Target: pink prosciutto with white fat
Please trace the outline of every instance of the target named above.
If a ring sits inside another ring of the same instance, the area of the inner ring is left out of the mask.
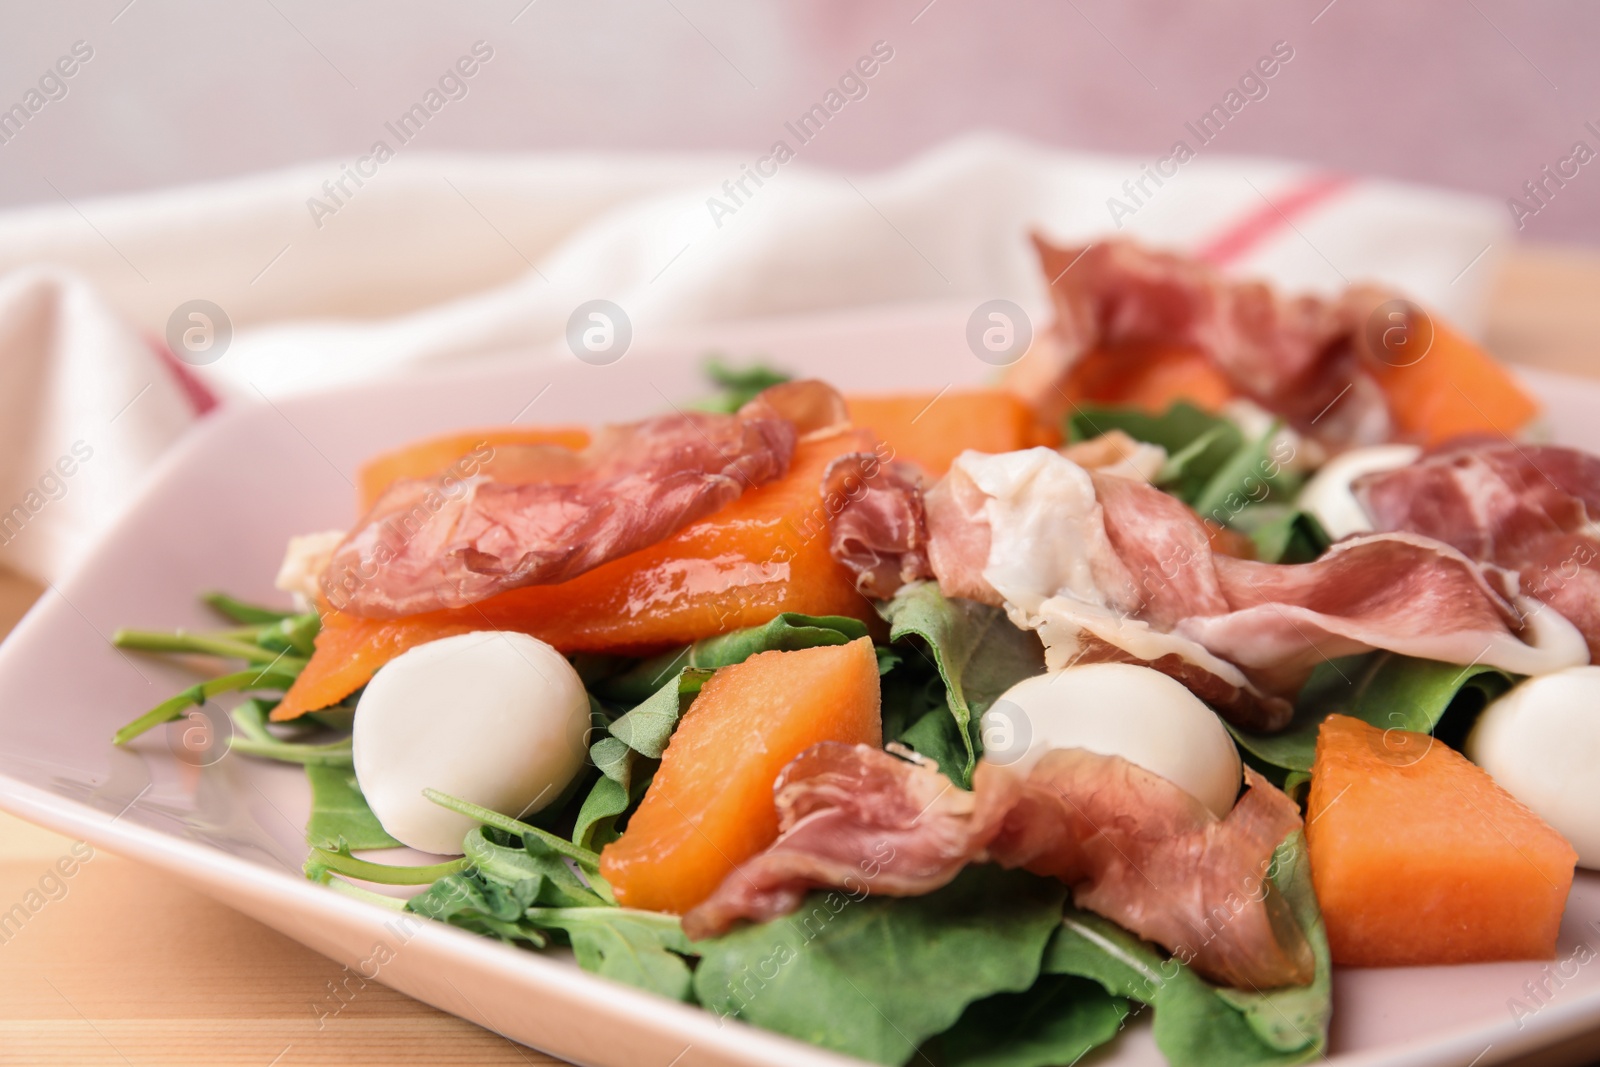
[[[1233,280],[1202,261],[1147,249],[1127,239],[1106,240],[1085,246],[1056,247],[1036,236],[1034,240],[1057,314],[1052,331],[1009,371],[1007,384],[1054,424],[1070,404],[1059,387],[1075,364],[1093,350],[1150,341],[1202,351],[1235,390],[1305,434],[1337,448],[1390,440],[1393,420],[1372,368],[1374,359],[1364,328],[1372,311],[1394,295],[1372,286],[1354,286],[1332,299],[1308,295],[1281,297],[1263,282]]]
[[[809,889],[830,888],[888,896],[924,895],[949,882],[968,863],[992,862],[1060,879],[1072,888],[1074,902],[1154,941],[1213,981],[1244,989],[1308,984],[1314,971],[1311,950],[1283,900],[1267,880],[1274,851],[1302,823],[1295,803],[1247,768],[1245,793],[1221,820],[1183,789],[1124,760],[1072,748],[1048,752],[1025,773],[980,760],[970,793],[954,787],[933,768],[868,746],[822,743],[801,754],[786,768],[774,789],[781,822],[778,841],[731,873],[711,897],[684,916],[684,929],[694,938],[713,936],[741,920],[765,921],[793,911]]]
[[[1600,658],[1600,479],[1600,458],[1567,447],[1525,445],[1503,440],[1465,442],[1446,447],[1406,467],[1358,478],[1351,488],[1378,530],[1407,531],[1446,542],[1471,558],[1519,572],[1522,590],[1575,624],[1585,636],[1592,658]]]
[[[1178,679],[1240,726],[1258,730],[1280,729],[1292,714],[1291,700],[1317,662],[1378,648],[1448,662],[1489,664],[1517,674],[1538,674],[1589,661],[1583,636],[1555,611],[1532,611],[1511,573],[1475,562],[1444,542],[1403,532],[1342,540],[1315,562],[1292,565],[1256,563],[1216,553],[1205,523],[1179,500],[1137,479],[1084,469],[1056,451],[1040,448],[994,455],[962,453],[943,480],[923,493],[927,570],[946,594],[1005,606],[1016,625],[1039,632],[1052,670],[1078,663],[1117,661],[1147,664]]]

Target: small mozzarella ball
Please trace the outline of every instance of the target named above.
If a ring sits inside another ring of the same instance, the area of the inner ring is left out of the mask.
[[[1008,689],[982,717],[984,759],[1026,772],[1050,749],[1080,748],[1104,755],[1117,755],[1167,780],[1191,794],[1220,819],[1232,809],[1240,788],[1243,767],[1234,741],[1215,713],[1179,682],[1151,668],[1127,664],[1105,663],[1069,667],[1061,671],[1029,678]]]
[[[1352,482],[1362,475],[1401,468],[1413,463],[1421,454],[1421,449],[1413,445],[1398,444],[1356,448],[1342,453],[1321,467],[1300,492],[1297,503],[1300,508],[1313,514],[1332,538],[1336,540],[1352,534],[1373,532],[1372,522],[1351,491]]]
[[[1468,738],[1465,748],[1467,756],[1489,773],[1496,783],[1540,816],[1575,847],[1581,866],[1600,870],[1600,666],[1578,666],[1531,678],[1492,703],[1482,714]]]
[[[573,666],[547,643],[519,633],[481,631],[436,640],[408,650],[381,668],[365,689],[354,715],[353,756],[358,784],[384,829],[408,846],[430,853],[461,855],[464,835],[478,823],[427,800],[422,791],[430,787],[512,817],[525,817],[557,799],[583,766],[590,716],[587,692]]]

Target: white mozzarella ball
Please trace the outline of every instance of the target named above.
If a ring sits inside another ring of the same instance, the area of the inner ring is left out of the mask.
[[[369,804],[386,831],[406,845],[430,853],[460,855],[464,836],[477,822],[427,800],[422,790],[432,788],[515,818],[531,814],[557,799],[583,766],[590,718],[587,692],[572,665],[549,644],[519,633],[482,631],[440,639],[410,649],[379,670],[361,696],[354,716],[353,753],[357,780]]]
[[[1421,449],[1416,445],[1394,444],[1357,448],[1341,453],[1323,466],[1307,482],[1299,494],[1298,506],[1316,517],[1330,536],[1336,540],[1352,534],[1373,532],[1371,521],[1351,490],[1352,481],[1365,474],[1393,470],[1410,465],[1421,455]]]
[[[984,759],[1026,772],[1049,750],[1079,747],[1102,755],[1117,755],[1182,788],[1220,818],[1232,809],[1241,784],[1242,764],[1234,741],[1215,713],[1179,682],[1154,669],[1129,664],[1105,663],[1074,666],[1058,672],[1028,678],[1008,689],[982,717]]]
[[[1466,754],[1501,786],[1562,834],[1579,853],[1579,865],[1600,870],[1600,666],[1579,666],[1532,678],[1518,685],[1486,708],[1466,741]]]

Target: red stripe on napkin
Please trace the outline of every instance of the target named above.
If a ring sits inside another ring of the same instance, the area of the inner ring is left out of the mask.
[[[173,376],[197,417],[204,416],[220,405],[219,398],[194,374],[190,368],[173,354],[163,340],[152,335],[147,335],[146,340],[148,347]]]
[[[1239,219],[1200,247],[1195,253],[1197,257],[1217,266],[1223,266],[1240,258],[1283,229],[1288,228],[1296,218],[1303,216],[1352,185],[1353,179],[1341,174],[1321,173],[1312,175]]]

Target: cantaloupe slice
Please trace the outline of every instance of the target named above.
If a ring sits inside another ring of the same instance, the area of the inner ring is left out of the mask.
[[[847,403],[852,422],[869,430],[892,449],[894,459],[916,462],[929,477],[942,477],[958,454],[968,449],[989,453],[1013,451],[1041,444],[1052,445],[1059,442],[1059,432],[1038,424],[1031,409],[1013,393],[991,389],[935,393],[848,397]]]
[[[1462,434],[1514,435],[1536,416],[1540,406],[1492,356],[1438,320],[1431,319],[1432,341],[1422,358],[1398,367],[1377,360],[1372,367],[1384,392],[1400,433],[1430,446]]]
[[[1154,414],[1164,413],[1174,402],[1186,401],[1206,411],[1217,411],[1238,392],[1202,349],[1161,342],[1129,342],[1111,347],[1099,348],[1085,354],[1072,368],[1061,390],[1071,401],[1131,407]]]
[[[868,637],[844,645],[761,653],[737,665],[720,669],[706,684],[673,735],[645,797],[621,837],[602,851],[600,869],[622,905],[681,914],[707,898],[738,865],[772,843],[779,831],[772,786],[783,767],[804,750],[823,741],[882,745],[877,659]]]
[[[1558,833],[1497,785],[1487,773],[1427,734],[1379,729],[1352,717],[1333,715],[1323,722],[1318,736],[1307,814],[1307,835],[1314,888],[1321,907],[1334,963],[1358,966],[1425,965],[1552,957],[1558,929],[1573,877],[1577,854]]]
[[[865,431],[850,431],[799,445],[785,477],[744,493],[738,500],[659,543],[603,565],[563,584],[519,588],[464,608],[383,621],[335,611],[325,613],[313,656],[272,716],[278,722],[336,703],[366,683],[383,664],[418,644],[474,630],[510,630],[531,634],[564,651],[649,652],[768,621],[781,612],[850,616],[878,624],[871,603],[856,590],[849,574],[833,560],[829,548],[828,517],[821,498],[821,478],[830,461],[845,452],[870,451],[874,442]]]
[[[505,445],[533,445],[554,444],[577,450],[587,447],[590,441],[589,431],[581,427],[526,427],[512,426],[485,428],[442,435],[413,442],[369,459],[359,470],[357,480],[360,510],[365,513],[389,486],[399,479],[432,477],[443,473],[455,463],[475,453]]]

